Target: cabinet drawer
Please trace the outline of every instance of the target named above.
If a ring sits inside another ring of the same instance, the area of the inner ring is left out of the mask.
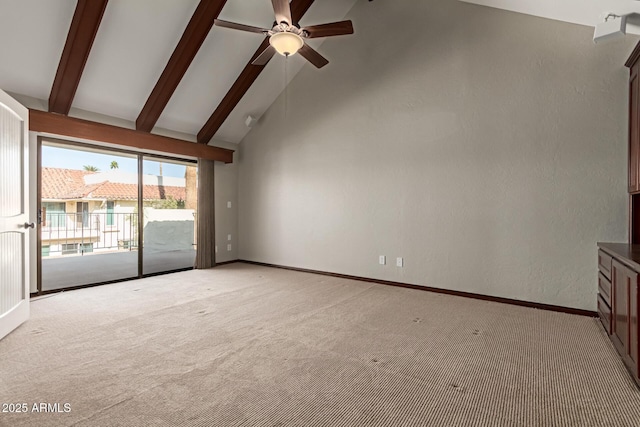
[[[611,310],[607,304],[604,301],[600,295],[598,295],[597,304],[597,310],[601,321],[607,333],[607,334],[611,334]]]
[[[607,279],[611,280],[611,273],[612,257],[600,249],[598,252],[598,267],[600,271]]]
[[[611,308],[611,282],[599,271],[598,278],[598,290],[601,296],[607,305]]]

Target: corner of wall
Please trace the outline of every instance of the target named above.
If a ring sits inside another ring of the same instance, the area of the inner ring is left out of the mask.
[[[233,163],[226,164],[218,162],[214,164],[215,176],[215,219],[216,263],[237,260],[239,251],[238,208],[238,145],[224,141],[212,140],[209,145],[235,150]]]

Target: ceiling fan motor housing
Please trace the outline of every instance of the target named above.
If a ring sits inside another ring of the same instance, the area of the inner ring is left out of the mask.
[[[288,24],[285,20],[279,24],[276,23],[270,31],[269,30],[269,35],[286,32],[293,33],[301,37],[305,36],[304,35],[304,30],[299,27],[300,26]]]

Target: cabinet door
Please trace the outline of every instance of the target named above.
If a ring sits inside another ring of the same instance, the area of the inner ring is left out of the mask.
[[[629,301],[629,354],[631,365],[631,369],[635,376],[637,377],[640,372],[639,360],[638,313],[638,273],[633,272],[630,274]]]
[[[612,300],[612,339],[621,355],[626,356],[629,346],[629,287],[630,279],[627,268],[615,260],[612,260],[612,289],[613,293]]]
[[[640,91],[638,75],[638,66],[634,66],[631,70],[631,74],[629,84],[629,168],[629,192],[633,193],[640,190],[639,178],[639,171],[638,171],[640,156],[640,138],[639,105],[639,91]]]

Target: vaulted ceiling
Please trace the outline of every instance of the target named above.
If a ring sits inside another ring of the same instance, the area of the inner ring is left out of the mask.
[[[160,128],[197,136],[198,142],[207,143],[213,137],[221,141],[240,142],[249,130],[245,123],[246,116],[260,117],[285,87],[285,75],[290,79],[307,63],[297,55],[287,59],[277,55],[265,66],[250,65],[252,58],[265,41],[265,36],[211,26],[215,18],[270,28],[275,18],[270,0],[0,0],[0,32],[4,41],[0,46],[0,88],[10,92],[47,101],[50,111],[73,116],[78,109],[123,119],[136,124],[137,130],[150,131]],[[357,0],[292,0],[292,17],[304,26],[341,20]],[[308,43],[321,51],[319,40],[312,40]]]
[[[265,67],[250,65],[264,43],[264,36],[212,26],[213,18],[270,28],[274,19],[270,0],[0,0],[0,88],[10,92],[46,101],[51,111],[72,116],[79,111],[87,111],[126,120],[139,130],[155,132],[165,129],[195,136],[199,142],[207,144],[212,137],[218,140],[239,143],[250,130],[245,123],[247,116],[260,117],[286,87],[285,76],[290,80],[306,63],[298,54],[288,59],[276,55]],[[615,12],[635,2],[628,0],[463,0],[462,1],[586,25],[595,25],[605,12]],[[291,0],[292,12],[303,26],[342,20],[357,0]],[[347,36],[330,39],[327,43],[350,43]],[[310,40],[308,44],[322,52],[321,40]],[[358,23],[354,22],[356,34]]]
[[[619,14],[625,14],[632,10],[640,12],[640,1],[634,0],[459,0],[465,2],[507,10],[560,21],[589,26],[594,26],[603,21],[605,16],[610,13]],[[640,29],[638,16],[632,16],[627,27],[627,33],[640,34]]]

